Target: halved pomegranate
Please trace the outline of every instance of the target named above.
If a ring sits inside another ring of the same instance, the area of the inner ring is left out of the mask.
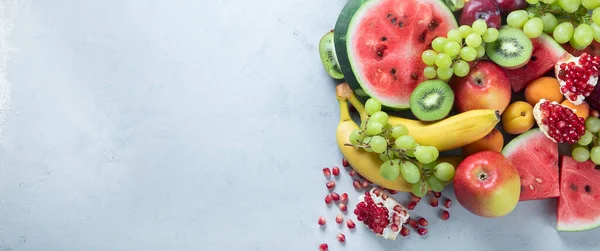
[[[555,73],[560,85],[560,90],[563,95],[574,104],[578,105],[582,103],[586,97],[590,95],[598,81],[600,66],[600,56],[592,56],[584,52],[582,55],[578,57],[568,54],[555,64]]]
[[[379,188],[373,188],[359,197],[359,201],[354,212],[357,217],[357,220],[361,222],[375,233],[376,235],[384,237],[386,239],[395,240],[401,230],[402,226],[409,217],[408,211],[388,194]]]
[[[542,98],[534,107],[533,115],[542,132],[550,139],[558,143],[574,143],[578,141],[585,132],[585,120],[582,118],[577,116],[571,108],[562,105],[556,102],[551,102]]]

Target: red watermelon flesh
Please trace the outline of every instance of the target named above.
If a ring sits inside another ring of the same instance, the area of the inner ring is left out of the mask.
[[[513,91],[517,92],[523,89],[532,81],[542,76],[552,69],[553,69],[557,61],[567,52],[551,37],[545,34],[543,34],[534,39],[531,39],[534,49],[530,60],[526,65],[520,68],[510,70],[508,69],[504,69],[509,77],[511,86]]]
[[[600,167],[589,161],[583,162],[578,162],[568,156],[563,156],[561,170],[561,194],[558,200],[557,215],[557,230],[562,231],[581,231],[596,228],[600,226]]]
[[[533,129],[520,135],[509,142],[502,151],[502,154],[510,160],[519,172],[521,180],[521,188],[520,201],[544,199],[558,197],[559,195],[558,144],[547,137],[538,129]]]

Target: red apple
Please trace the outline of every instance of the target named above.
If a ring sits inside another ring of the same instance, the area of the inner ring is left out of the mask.
[[[505,110],[509,103],[511,98],[511,88],[509,79],[506,73],[502,68],[490,61],[481,61],[472,66],[469,73],[464,77],[456,77],[449,81],[455,95],[455,106],[459,112],[463,112],[478,109],[490,109],[497,110],[501,113]]]
[[[520,194],[520,177],[518,172],[511,162],[500,153],[493,151],[482,151],[469,156],[462,161],[456,169],[454,180],[454,188],[457,199],[461,205],[474,214],[484,217],[498,217],[506,215],[512,211],[516,206],[519,200]]]
[[[465,4],[462,10],[459,21],[460,25],[471,25],[474,21],[479,19],[483,20],[487,23],[488,27],[499,29],[501,24],[501,15],[497,4],[495,0],[471,0]]]

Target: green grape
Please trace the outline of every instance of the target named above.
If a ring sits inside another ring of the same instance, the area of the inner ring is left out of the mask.
[[[365,104],[365,111],[369,116],[374,114],[376,112],[381,110],[381,103],[375,99],[371,98],[367,100]]]
[[[554,31],[555,27],[558,25],[558,21],[556,17],[551,13],[545,13],[545,14],[540,17],[540,18],[543,22],[543,32],[550,34]]]
[[[394,125],[391,129],[391,136],[396,139],[402,136],[408,135],[408,128],[405,126],[401,124],[397,124],[399,125]]]
[[[484,56],[485,54],[485,47],[482,45],[480,46],[476,48],[475,48],[477,52],[477,57],[480,58]]]
[[[360,143],[360,140],[361,134],[360,130],[356,129],[351,132],[349,136],[350,143],[356,145]]]
[[[499,36],[499,31],[495,28],[488,28],[484,34],[482,36],[483,41],[487,43],[489,43],[493,42],[497,40]]]
[[[598,133],[599,130],[600,132],[600,119],[596,117],[592,116],[591,116],[586,120],[585,125],[586,129],[592,132],[593,133]]]
[[[450,41],[448,42],[453,41],[458,43],[462,43],[462,38],[463,38],[460,32],[456,29],[450,29],[447,34],[447,39]]]
[[[507,25],[513,28],[522,28],[529,18],[529,13],[525,10],[514,10],[516,11],[512,11],[506,18]]]
[[[432,48],[437,52],[444,52],[444,47],[448,41],[446,38],[442,37],[436,37],[432,42]]]
[[[534,4],[536,4],[540,1],[538,0],[526,0],[526,2],[533,5]]]
[[[539,18],[535,17],[530,19],[524,24],[523,29],[522,27],[524,33],[530,38],[536,38],[542,34],[544,28],[543,23],[543,21]]]
[[[459,54],[461,49],[461,44],[460,46],[459,42],[453,41],[451,41],[447,43],[444,48],[444,52],[450,56],[455,56]],[[462,38],[461,39],[462,41]]]
[[[452,77],[453,73],[453,69],[451,68],[438,68],[437,70],[437,74],[439,78],[445,81],[449,80]]]
[[[389,160],[384,162],[380,167],[380,175],[386,179],[389,180],[393,180],[397,178],[400,174],[400,170],[399,159],[395,159],[393,160]]]
[[[581,3],[581,0],[559,0],[557,1],[562,10],[569,13],[573,13],[578,10]]]
[[[486,23],[484,20],[478,19],[473,22],[471,26],[474,33],[476,33],[480,35],[482,35],[486,32],[487,28],[488,28]]]
[[[461,25],[458,29],[458,30],[460,33],[462,38],[466,38],[466,36],[473,32],[472,27],[467,25]]]
[[[590,152],[587,148],[583,147],[578,147],[572,150],[572,158],[579,162],[583,162],[587,161],[590,157]]]
[[[383,124],[377,121],[370,121],[373,119],[370,119],[366,129],[365,132],[369,135],[375,135],[380,134],[383,130]]]
[[[408,135],[404,135],[397,138],[394,143],[395,147],[399,149],[413,149],[415,146],[415,141],[413,137]]]
[[[428,185],[432,188],[430,189],[436,192],[440,192],[443,191],[444,187],[444,185],[442,181],[437,178],[433,175],[429,177],[428,176],[427,181]]]
[[[556,0],[541,0],[539,1],[550,5],[551,4],[555,3]],[[549,6],[552,7],[554,6]]]
[[[428,147],[433,154],[434,160],[432,161],[436,161],[437,160],[439,156],[439,152],[437,148],[433,146],[428,146]]]
[[[427,182],[423,180],[413,184],[412,185],[411,189],[413,194],[418,197],[422,197],[426,195],[429,190],[429,186]]]
[[[594,146],[590,151],[590,158],[596,165],[600,165],[600,146]]]
[[[426,66],[423,71],[423,75],[428,79],[432,79],[436,77],[437,75],[437,70],[435,66]]]
[[[405,155],[409,157],[414,158],[414,153],[413,149],[406,149],[404,153]]]
[[[594,39],[596,42],[600,42],[600,25],[596,24],[597,23],[593,23],[590,25],[593,31],[593,35]]]
[[[589,24],[581,23],[583,24],[580,24],[576,27],[572,38],[572,42],[577,45],[573,47],[577,47],[584,48],[591,44],[594,38],[593,31]]]
[[[418,146],[414,148],[414,154],[416,159],[420,162],[424,164],[427,164],[432,162],[435,161],[434,154],[434,152],[429,147],[425,146]]]
[[[431,66],[435,64],[435,61],[437,54],[434,50],[425,50],[422,54],[422,60],[426,65]]]
[[[596,0],[582,0],[582,3],[581,3],[584,8],[588,10],[592,10],[598,7],[600,7],[600,1]]]
[[[466,62],[462,60],[458,60],[453,66],[453,70],[454,74],[455,75],[459,77],[463,77],[467,75],[469,73],[470,69],[469,64]]]
[[[369,123],[371,123],[371,121],[375,121],[381,123],[383,127],[383,125],[388,124],[388,117],[387,113],[386,113],[382,111],[378,111],[371,115],[371,116],[369,120]]]
[[[450,67],[452,63],[452,59],[451,58],[448,54],[444,53],[439,53],[436,58],[435,63],[438,68],[448,68]]]
[[[386,161],[390,160],[390,157],[393,157],[393,153],[391,156],[387,156],[389,155],[385,152],[384,153],[380,153],[379,156],[381,160],[385,162]]]
[[[568,22],[562,22],[556,26],[553,32],[553,36],[556,42],[562,44],[566,43],[570,41],[573,35],[574,31],[574,27],[572,23]]]
[[[588,130],[586,130],[586,132],[581,137],[578,141],[577,143],[582,146],[586,146],[590,144],[592,142],[593,138],[593,133]]]
[[[437,164],[434,168],[435,172],[434,173],[435,177],[443,181],[449,181],[453,179],[455,174],[455,170],[454,166],[446,162],[444,162]]]
[[[400,171],[403,178],[408,182],[412,184],[419,182],[421,175],[419,168],[413,163],[409,161],[402,161],[400,165]]]
[[[481,35],[480,35],[476,33],[470,33],[465,39],[465,44],[466,42],[467,46],[472,47],[474,48],[479,46],[482,44],[482,40]]]
[[[469,47],[463,47],[461,50],[460,55],[462,59],[468,62],[470,62],[476,59],[477,55],[477,51],[475,48]]]
[[[433,162],[425,164],[422,165],[422,169],[425,171],[433,171],[435,167],[438,163],[439,162],[434,161]]]

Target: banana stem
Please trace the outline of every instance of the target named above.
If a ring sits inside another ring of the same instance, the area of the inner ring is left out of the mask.
[[[338,99],[339,104],[340,108],[340,122],[347,121],[351,120],[350,114],[349,112],[347,100],[343,99]]]
[[[368,117],[368,116],[366,113],[364,106],[358,99],[355,95],[352,95],[349,100],[350,102],[353,106],[359,113],[361,121],[367,121]]]

